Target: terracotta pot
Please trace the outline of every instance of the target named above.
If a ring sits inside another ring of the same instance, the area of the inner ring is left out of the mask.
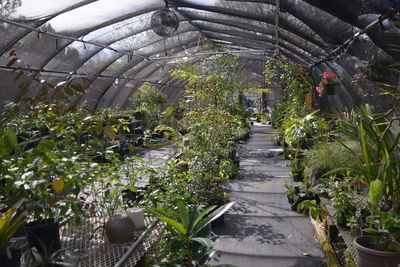
[[[135,226],[134,222],[126,215],[119,214],[112,216],[107,222],[105,226],[105,230],[107,238],[110,243],[124,243],[132,241],[134,237],[135,230]]]
[[[392,252],[379,251],[374,249],[368,248],[368,244],[370,244],[371,240],[370,236],[361,236],[356,238],[353,242],[357,252],[358,256],[358,266],[361,267],[397,267],[400,262],[400,251]]]

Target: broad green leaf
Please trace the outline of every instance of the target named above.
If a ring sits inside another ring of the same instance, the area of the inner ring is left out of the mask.
[[[112,123],[113,124],[118,124],[121,122],[116,118],[110,117],[112,118],[108,118],[107,121],[108,122]]]
[[[56,180],[52,182],[52,185],[55,192],[58,193],[62,191],[64,187],[64,180],[63,180],[59,179],[61,180]]]
[[[82,93],[83,93],[86,91],[82,88],[83,87],[78,84],[71,84],[70,86],[74,89]]]
[[[166,108],[164,112],[164,116],[167,117],[173,114],[174,110],[175,110],[174,107],[170,106]]]
[[[178,222],[172,219],[165,216],[160,216],[160,220],[164,221],[166,223],[172,227],[180,233],[185,235],[187,232],[185,228]]]
[[[365,229],[361,229],[366,232],[374,233],[378,232],[378,230],[373,228],[363,228]]]
[[[36,147],[36,149],[37,151],[42,153],[49,152],[55,147],[55,145],[54,141],[46,139],[41,141],[40,141]]]
[[[17,62],[18,58],[15,57],[13,58],[8,62],[6,66],[9,67],[10,67],[15,63]]]
[[[198,232],[196,230],[197,226],[201,221],[204,217],[205,216],[211,212],[211,211],[215,209],[216,206],[214,205],[209,207],[208,207],[200,212],[194,221],[192,226],[191,227],[192,232],[194,231]]]
[[[185,205],[183,201],[178,201],[178,211],[182,222],[186,230],[188,230],[190,226],[190,217],[189,210]]]
[[[68,95],[72,96],[74,93],[72,89],[70,88],[72,87],[65,87],[64,90]]]
[[[103,130],[103,126],[102,122],[98,121],[96,125],[96,132],[99,136],[101,134]]]
[[[214,244],[214,243],[211,239],[202,237],[197,237],[195,238],[191,238],[191,240],[195,241],[206,247],[208,249],[212,248]]]
[[[4,131],[4,141],[5,145],[12,149],[16,149],[18,147],[17,138],[15,133],[13,129],[9,127],[6,127]]]
[[[369,190],[368,198],[368,202],[372,204],[377,204],[382,195],[384,188],[384,186],[381,180],[377,179],[370,183]]]
[[[219,208],[206,217],[203,221],[200,222],[192,234],[193,236],[210,223],[215,220],[221,216],[229,209],[235,204],[235,202],[231,202],[229,203],[228,203]]]
[[[106,126],[105,130],[107,134],[107,135],[110,139],[114,139],[116,138],[116,134],[114,130],[114,127],[110,126]]]

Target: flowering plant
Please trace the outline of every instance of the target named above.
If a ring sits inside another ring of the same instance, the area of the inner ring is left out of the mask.
[[[320,83],[317,85],[316,90],[319,94],[319,96],[321,96],[325,94],[327,94],[327,87],[328,89],[329,85],[333,85],[339,83],[339,78],[337,74],[332,72],[324,72],[323,75],[323,77]]]

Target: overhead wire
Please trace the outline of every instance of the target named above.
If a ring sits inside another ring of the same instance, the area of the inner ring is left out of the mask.
[[[58,41],[57,37],[58,38],[65,39],[67,40],[79,42],[85,45],[88,44],[100,47],[104,49],[105,49],[131,57],[133,56],[143,58],[149,60],[147,56],[142,55],[134,54],[130,51],[125,51],[114,48],[110,46],[101,44],[96,42],[83,40],[82,38],[77,38],[60,34],[41,30],[21,23],[12,21],[4,18],[0,18],[0,21],[11,25],[30,30],[39,34],[43,34],[51,36],[56,38],[56,46]]]
[[[0,69],[3,69],[13,71],[25,71],[29,73],[32,72],[41,73],[45,73],[50,77],[62,77],[64,76],[51,75],[47,74],[67,74],[67,79],[86,78],[92,77],[93,78],[99,78],[120,79],[136,81],[147,82],[154,84],[165,85],[167,85],[162,83],[150,81],[145,79],[125,77],[127,76],[124,75],[124,77],[98,74],[94,74],[78,72],[73,72],[54,70],[39,69],[35,68],[23,67],[1,66],[0,65]]]

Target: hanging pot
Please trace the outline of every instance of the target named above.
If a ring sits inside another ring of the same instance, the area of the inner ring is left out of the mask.
[[[356,249],[358,257],[358,267],[381,267],[383,266],[388,267],[397,267],[400,262],[400,251],[392,252],[381,251],[369,248],[372,241],[370,236],[359,236],[354,241],[354,245]]]
[[[324,95],[336,95],[337,93],[337,84],[328,84],[324,85]]]
[[[61,249],[61,245],[59,231],[59,222],[54,219],[56,218],[51,218],[43,221],[36,221],[25,224],[24,227],[30,247],[35,247],[41,255],[49,255],[58,250]]]
[[[130,242],[133,240],[135,231],[135,225],[133,221],[126,215],[118,214],[111,217],[110,217],[105,226],[105,230],[107,238],[110,243],[125,243]]]

